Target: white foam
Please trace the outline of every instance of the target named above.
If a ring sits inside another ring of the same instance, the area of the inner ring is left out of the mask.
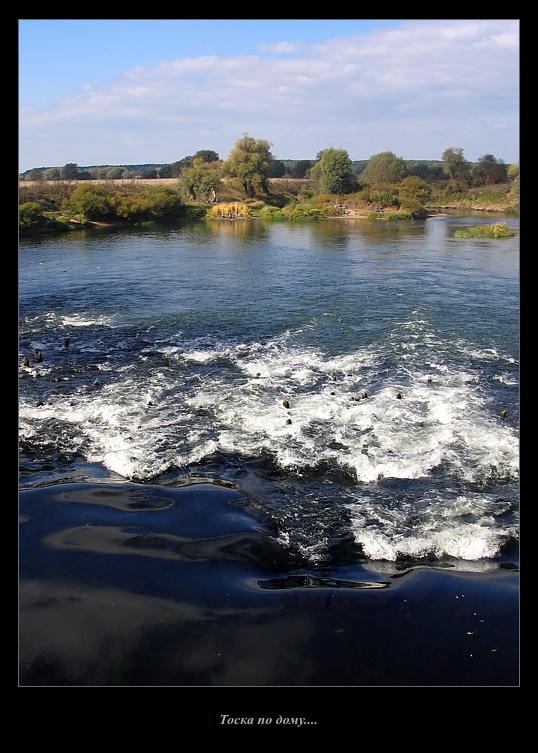
[[[498,554],[501,546],[509,534],[516,535],[517,531],[502,530],[496,523],[496,516],[505,512],[504,503],[483,496],[451,497],[448,492],[444,498],[436,495],[417,500],[412,504],[401,503],[396,507],[394,500],[379,498],[365,498],[349,504],[352,532],[357,543],[361,545],[367,557],[373,560],[395,561],[399,558],[422,559],[432,555],[438,558],[474,561],[491,558]]]
[[[52,398],[51,409],[21,405],[22,423],[52,416],[79,427],[92,447],[93,455],[117,472],[126,468],[142,477],[165,462],[161,456],[175,462],[175,445],[183,445],[182,437],[195,423],[200,446],[210,439],[216,451],[246,453],[266,451],[276,456],[283,467],[311,467],[324,461],[353,474],[358,482],[371,483],[381,478],[421,478],[443,464],[471,482],[486,478],[495,466],[512,475],[517,474],[519,445],[512,427],[493,418],[467,374],[446,366],[438,368],[432,383],[426,383],[424,372],[407,369],[405,374],[393,375],[384,384],[379,369],[379,355],[374,349],[332,358],[312,350],[293,347],[286,338],[249,349],[243,344],[225,349],[210,343],[207,349],[183,343],[184,360],[207,366],[224,355],[238,368],[239,378],[217,367],[201,379],[180,380],[177,385],[167,383],[169,373],[155,371],[151,383],[139,384],[135,364],[116,371],[119,379],[99,392],[78,395],[76,405],[58,395]],[[117,444],[117,432],[124,433],[130,460],[112,461],[115,452],[124,452]],[[149,401],[155,403],[156,418],[147,415]],[[179,352],[168,345],[161,349],[166,354]],[[199,447],[189,447],[189,452],[199,457]],[[402,400],[395,398],[398,391],[402,391]],[[91,430],[98,423],[99,433]],[[288,399],[289,409],[282,404]]]

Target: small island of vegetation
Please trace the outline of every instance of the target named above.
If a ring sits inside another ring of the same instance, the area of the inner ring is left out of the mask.
[[[465,229],[455,231],[454,236],[460,238],[497,238],[514,237],[517,233],[514,231],[509,229],[506,222],[498,222],[487,225],[480,225]]]

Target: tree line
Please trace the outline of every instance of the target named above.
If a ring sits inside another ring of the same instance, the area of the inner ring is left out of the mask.
[[[122,167],[104,168],[105,176],[80,170],[76,164],[68,164],[61,168],[45,168],[38,178],[33,170],[25,174],[20,193],[21,204],[34,203],[33,207],[21,206],[24,221],[31,225],[40,212],[62,210],[65,214],[78,215],[86,220],[109,219],[132,221],[166,221],[185,215],[185,204],[218,202],[224,188],[235,193],[229,198],[253,201],[256,197],[273,206],[308,201],[321,196],[356,196],[366,203],[406,210],[413,217],[425,216],[428,203],[435,197],[457,195],[478,187],[507,184],[514,197],[519,189],[519,169],[517,165],[508,165],[491,154],[484,155],[475,163],[465,160],[463,148],[447,147],[438,163],[405,160],[389,151],[374,155],[359,165],[353,162],[345,149],[331,147],[318,152],[315,161],[296,161],[290,175],[307,179],[296,197],[278,197],[271,191],[269,182],[287,176],[286,167],[272,156],[270,141],[255,138],[245,133],[235,144],[227,160],[221,160],[216,152],[205,149],[168,166],[169,170],[159,169],[158,177],[176,177],[175,189],[170,186],[152,186],[145,191],[140,185],[127,184],[120,190],[115,184],[113,193],[105,188],[106,181],[126,177]],[[59,191],[48,207],[42,201],[24,201],[24,181],[57,182]],[[79,185],[73,190],[65,191],[66,183],[88,179],[105,181],[104,185]],[[139,178],[155,177],[152,170]]]
[[[249,173],[258,173],[258,184],[268,179],[284,177],[301,179],[308,178],[315,180],[320,170],[325,178],[330,173],[339,175],[339,180],[346,182],[345,189],[356,190],[358,186],[387,180],[391,181],[415,176],[430,182],[448,177],[459,181],[468,187],[507,182],[510,177],[509,171],[512,167],[490,154],[483,155],[476,163],[466,161],[462,148],[450,147],[443,152],[441,160],[404,160],[389,151],[374,155],[367,160],[352,161],[346,150],[332,148],[320,151],[314,160],[278,160],[270,151],[272,144],[264,139],[255,139],[244,133],[234,146],[227,160],[221,160],[217,152],[205,149],[170,164],[151,165],[98,166],[81,168],[76,163],[69,163],[61,167],[35,168],[20,174],[20,181],[49,181],[177,178],[200,165],[212,165],[205,171],[221,172],[221,177],[227,174],[240,178],[247,174],[248,191],[251,183]],[[324,167],[319,164],[325,154]],[[333,163],[328,170],[328,161]]]

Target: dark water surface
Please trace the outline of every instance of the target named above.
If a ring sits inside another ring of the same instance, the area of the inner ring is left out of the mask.
[[[473,215],[388,225],[363,221],[270,224],[259,221],[198,223],[174,228],[76,233],[52,239],[21,240],[19,249],[20,686],[515,686],[519,677],[519,239],[455,239],[456,228],[492,221],[490,216]],[[519,220],[505,219],[519,233]]]

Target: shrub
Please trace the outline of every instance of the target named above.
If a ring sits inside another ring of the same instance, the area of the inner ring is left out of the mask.
[[[277,207],[269,206],[264,206],[259,213],[259,217],[264,219],[277,220],[283,220],[283,214],[281,209]]]
[[[35,202],[29,202],[22,204],[19,208],[19,227],[24,230],[34,228],[41,224],[45,224],[45,218],[43,214],[43,207],[39,204]]]
[[[299,205],[291,206],[292,205],[282,208],[282,215],[284,219],[296,221],[315,221],[324,218],[328,216],[327,210],[321,209],[306,205]]]
[[[207,216],[214,218],[234,218],[239,216],[246,217],[250,216],[249,208],[244,202],[222,202],[212,206]]]
[[[90,184],[79,184],[69,198],[64,200],[62,204],[62,209],[66,212],[80,215],[84,218],[91,220],[102,219],[110,216],[113,211],[113,202],[111,199],[111,193],[107,188]]]
[[[474,227],[455,231],[455,237],[464,238],[491,238],[512,237],[518,234],[514,231],[510,230],[505,222],[499,222],[488,225],[478,225]]]

